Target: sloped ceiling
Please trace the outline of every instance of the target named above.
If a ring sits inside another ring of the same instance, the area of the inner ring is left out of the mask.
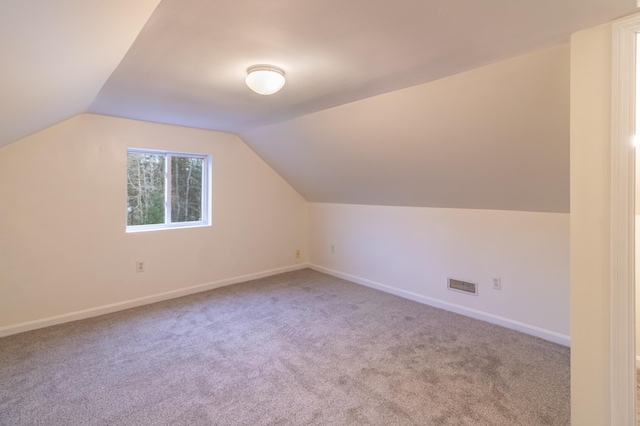
[[[160,0],[1,0],[0,5],[0,55],[2,59],[0,69],[0,147],[75,115],[86,111],[104,84],[122,59]]]
[[[491,209],[554,212],[569,212],[569,46],[564,44],[421,85],[385,94],[241,133],[241,137],[266,161],[310,201],[359,204]]]
[[[524,2],[499,0],[324,0],[320,1],[276,0],[213,1],[209,0],[5,0],[0,3],[0,54],[4,58],[0,73],[0,147],[76,114],[87,112],[237,133],[308,200],[316,201],[548,211],[568,211],[567,46],[570,33],[635,12],[637,0],[541,0]],[[268,98],[253,93],[243,84],[247,66],[265,62],[285,68],[287,83],[282,91]],[[542,49],[549,53],[509,62],[504,60]],[[503,85],[481,71],[486,67],[505,78]],[[527,66],[542,73],[536,77]]]

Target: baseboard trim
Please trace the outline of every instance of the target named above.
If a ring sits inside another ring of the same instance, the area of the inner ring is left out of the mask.
[[[396,288],[370,280],[324,267],[310,263],[308,267],[317,271],[385,292],[414,301],[460,314],[518,331],[553,342],[565,346],[570,347],[570,337],[562,334],[513,320],[477,310],[443,301]]]
[[[229,278],[225,279],[167,292],[96,307],[36,320],[8,326],[0,327],[0,337],[3,337],[45,327],[93,317],[176,298],[217,288],[292,271],[303,269],[310,266],[305,263]]]

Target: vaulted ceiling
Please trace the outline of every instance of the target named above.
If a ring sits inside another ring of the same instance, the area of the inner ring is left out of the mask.
[[[0,67],[0,147],[30,134],[86,111],[128,51],[160,0],[1,0],[0,5],[0,55],[2,59]]]
[[[558,212],[569,212],[569,45],[563,44],[435,81],[373,97],[240,133],[243,139],[266,161],[310,201],[355,204],[415,206]]]
[[[88,112],[237,133],[308,200],[315,201],[562,211],[568,210],[568,49],[563,46],[571,33],[636,11],[636,0],[541,0],[526,2],[499,0],[346,0],[250,0],[226,1],[200,0],[3,0],[0,4],[0,53],[4,59],[0,72],[0,147],[79,113]],[[253,93],[243,84],[247,66],[260,63],[271,63],[286,70],[287,83],[282,91],[268,98]],[[542,49],[548,49],[498,68],[491,64]],[[530,202],[517,193],[530,192]]]

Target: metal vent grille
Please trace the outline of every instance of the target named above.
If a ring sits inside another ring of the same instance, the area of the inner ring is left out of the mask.
[[[448,289],[455,291],[464,292],[462,293],[477,295],[477,284],[449,278],[448,281]]]

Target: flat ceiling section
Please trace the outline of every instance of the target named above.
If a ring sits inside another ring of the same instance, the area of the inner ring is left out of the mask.
[[[334,0],[312,1],[288,0],[254,0],[215,2],[208,0],[163,0],[120,65],[115,71],[88,111],[95,113],[225,131],[238,132],[286,120],[331,107],[437,79],[542,48],[568,41],[571,32],[612,19],[636,10],[635,0],[555,0],[519,1],[490,0],[478,1],[446,0]],[[287,73],[287,83],[282,91],[270,97],[263,97],[250,91],[244,83],[247,67],[260,62],[282,67]]]

